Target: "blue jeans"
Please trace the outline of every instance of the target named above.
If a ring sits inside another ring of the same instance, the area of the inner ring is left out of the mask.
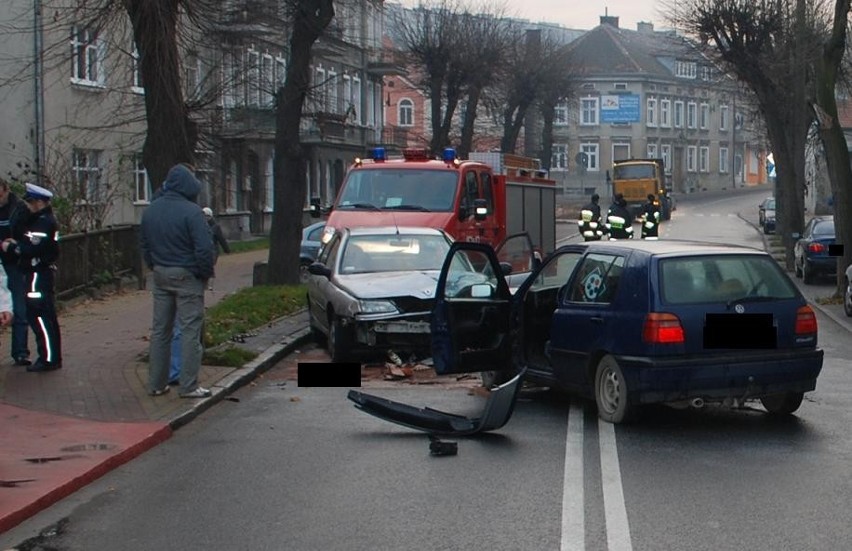
[[[175,324],[173,334],[171,346],[171,360],[168,380],[170,384],[179,381],[181,369],[181,335],[180,330],[177,324]]]
[[[153,319],[149,353],[149,370],[148,379],[149,391],[160,390],[167,385],[171,361],[171,352],[175,326],[180,330],[180,394],[193,392],[198,385],[197,379],[201,364],[202,348],[200,337],[204,313],[204,298],[205,282],[197,278],[186,268],[154,266],[153,275]]]
[[[8,287],[12,297],[13,317],[12,326],[11,355],[14,359],[23,358],[27,358],[31,355],[28,346],[28,335],[29,327],[27,315],[24,276],[15,262],[8,265],[3,264],[7,275]]]

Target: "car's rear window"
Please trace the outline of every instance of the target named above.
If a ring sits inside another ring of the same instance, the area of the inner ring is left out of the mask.
[[[816,236],[835,236],[835,228],[833,220],[828,220],[826,221],[819,222],[814,225],[813,234]]]
[[[709,255],[661,259],[660,264],[660,285],[663,302],[670,304],[681,304],[715,302],[725,302],[751,297],[772,297],[780,299],[789,299],[797,296],[796,289],[774,260],[768,256],[754,255]]]

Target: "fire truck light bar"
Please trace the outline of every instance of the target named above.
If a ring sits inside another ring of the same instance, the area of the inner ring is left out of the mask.
[[[386,152],[385,148],[381,147],[371,148],[370,155],[372,159],[377,162],[386,160]]]
[[[453,148],[444,148],[442,155],[442,159],[444,162],[451,163],[456,160],[456,150]]]
[[[426,161],[430,158],[426,149],[416,148],[407,148],[402,151],[404,159],[407,161]]]

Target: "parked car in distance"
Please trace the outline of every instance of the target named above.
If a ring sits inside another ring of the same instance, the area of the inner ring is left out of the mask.
[[[300,249],[300,276],[302,283],[306,283],[308,276],[308,266],[316,260],[321,244],[321,237],[326,224],[323,221],[315,223],[303,228]]]
[[[617,424],[630,419],[641,406],[656,403],[697,408],[711,402],[734,406],[758,399],[770,414],[790,414],[800,407],[804,393],[814,389],[823,363],[823,351],[817,347],[817,323],[815,314],[791,279],[766,252],[738,246],[675,240],[587,242],[563,246],[548,257],[512,295],[500,271],[493,267],[499,262],[489,247],[471,243],[454,243],[444,267],[458,260],[477,265],[491,263],[487,281],[475,281],[467,291],[450,285],[454,277],[444,268],[438,281],[436,303],[431,322],[433,361],[438,374],[502,370],[491,377],[496,384],[525,369],[527,379],[595,400],[601,419]]]
[[[852,264],[846,268],[845,275],[845,281],[846,285],[844,293],[844,310],[847,316],[852,317]]]
[[[763,206],[763,223],[762,223],[764,234],[774,233],[776,230],[776,202],[774,198],[769,198]]]
[[[325,340],[333,361],[343,361],[352,357],[353,350],[387,350],[428,354],[430,347],[430,318],[434,303],[437,280],[453,240],[447,233],[441,230],[423,227],[360,227],[343,229],[335,233],[320,253],[318,260],[308,267],[310,275],[307,284],[310,327],[315,336]],[[526,233],[507,237],[494,253],[502,260],[497,267],[516,288],[522,283],[534,266],[532,241]],[[490,277],[488,266],[472,264],[462,257],[445,267],[452,275],[452,283],[446,288],[463,290]]]
[[[835,242],[835,229],[833,216],[819,216],[811,219],[807,224],[801,237],[796,243],[794,249],[794,270],[796,277],[801,277],[806,284],[812,284],[817,276],[835,276],[837,268],[837,259],[829,254],[830,248]]]
[[[774,211],[774,206],[775,198],[770,196],[765,198],[758,206],[758,211],[759,225],[763,228],[765,221],[765,213],[767,205],[771,202],[773,206],[771,207]]]

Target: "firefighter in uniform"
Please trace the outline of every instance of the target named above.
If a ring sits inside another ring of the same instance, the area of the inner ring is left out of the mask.
[[[591,202],[582,208],[578,222],[579,230],[585,241],[600,240],[604,234],[605,227],[601,219],[601,209],[599,203],[599,194],[593,194],[591,198]]]
[[[641,238],[644,239],[654,240],[658,239],[660,220],[661,216],[659,207],[657,205],[653,194],[647,196],[648,202],[643,205],[641,220],[642,221],[641,232]]]
[[[629,239],[633,238],[632,216],[627,208],[627,203],[622,194],[618,193],[615,197],[611,206],[607,214],[606,227],[610,240]]]
[[[1,247],[4,252],[10,252],[18,257],[21,271],[24,277],[28,323],[35,333],[38,355],[38,359],[27,367],[27,371],[38,372],[55,370],[62,367],[61,344],[60,330],[56,314],[54,290],[55,264],[59,254],[57,223],[53,215],[50,201],[53,195],[50,191],[40,186],[28,183],[23,198],[30,212],[22,224],[20,235],[3,241]]]

